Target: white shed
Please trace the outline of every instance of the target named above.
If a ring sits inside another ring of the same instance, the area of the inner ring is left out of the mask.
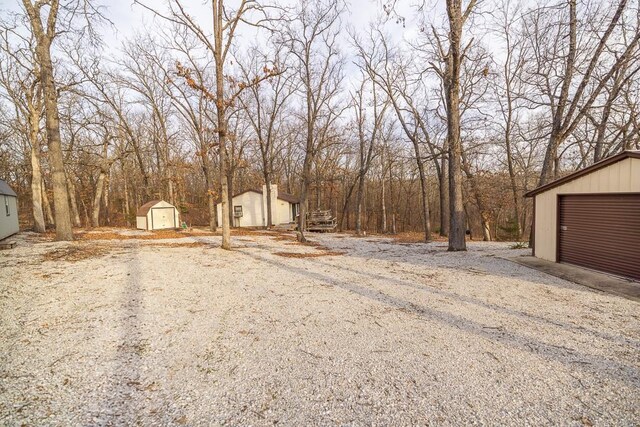
[[[0,240],[4,239],[18,232],[19,231],[18,210],[18,204],[17,195],[5,181],[0,180],[0,202],[2,205],[0,215]]]
[[[153,200],[141,206],[136,213],[136,219],[137,229],[150,230],[172,229],[179,228],[180,224],[179,213],[176,207],[167,202],[160,200]]]
[[[254,189],[247,190],[233,196],[233,205],[232,208],[234,216],[234,227],[265,227],[267,224],[267,206],[266,185],[263,185],[262,190]],[[283,192],[278,191],[277,185],[273,184],[271,187],[271,199],[272,225],[287,224],[291,223],[295,221],[299,211],[299,199],[293,195]],[[221,204],[217,203],[217,213],[219,220],[222,218]]]

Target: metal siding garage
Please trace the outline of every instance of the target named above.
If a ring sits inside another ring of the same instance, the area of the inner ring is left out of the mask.
[[[533,256],[547,261],[569,263],[640,281],[640,151],[624,151],[530,191],[525,196],[534,198]]]
[[[559,217],[557,256],[559,262],[564,262],[635,279],[640,281],[640,194],[581,194],[577,195],[559,195],[558,202]]]

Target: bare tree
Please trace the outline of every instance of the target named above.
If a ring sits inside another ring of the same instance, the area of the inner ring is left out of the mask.
[[[272,198],[271,183],[273,182],[274,166],[276,159],[275,153],[282,145],[285,140],[283,136],[286,124],[285,114],[287,105],[297,89],[293,80],[294,75],[286,69],[287,57],[282,45],[278,43],[275,47],[273,64],[269,66],[272,70],[278,70],[278,74],[261,85],[252,85],[245,96],[239,98],[246,112],[246,117],[252,127],[260,153],[261,169],[266,189],[267,229],[273,225],[272,210]],[[246,65],[240,63],[244,80],[249,82],[264,73],[264,69],[271,61],[254,46],[250,52],[251,62]]]
[[[614,37],[619,31],[627,7],[627,0],[621,0],[607,14],[602,10],[596,10],[581,20],[593,24],[585,28],[580,25],[577,0],[568,0],[567,4],[568,10],[561,6],[547,8],[543,7],[535,9],[528,14],[524,25],[528,42],[535,58],[531,63],[527,77],[546,99],[532,99],[533,103],[548,108],[551,118],[548,141],[539,181],[539,186],[548,182],[557,174],[558,153],[561,146],[574,132],[597,101],[606,85],[612,80],[632,61],[637,61],[640,32],[636,30],[631,38]],[[602,33],[589,34],[592,28],[605,29]],[[551,31],[557,37],[550,41],[548,35]]]
[[[419,108],[415,98],[420,89],[410,87],[408,73],[409,64],[401,60],[393,60],[392,57],[398,56],[396,52],[391,50],[386,39],[379,29],[374,33],[370,34],[370,44],[366,46],[353,37],[354,43],[358,51],[359,59],[369,75],[386,94],[396,114],[399,124],[405,135],[412,144],[420,181],[424,238],[426,242],[431,241],[431,227],[427,175],[425,164],[424,145],[429,150],[440,182],[441,196],[443,187],[442,170],[437,160],[439,156],[436,151],[437,147],[432,141],[428,127],[423,116],[424,110],[428,101],[422,98],[423,108]],[[441,219],[441,233],[445,230]]]
[[[461,251],[466,250],[466,243],[465,239],[466,229],[465,215],[462,190],[462,151],[460,109],[460,76],[466,48],[462,46],[462,36],[464,25],[476,4],[476,0],[471,0],[463,10],[462,0],[447,0],[447,13],[449,26],[448,39],[448,51],[443,55],[446,64],[444,73],[442,77],[444,84],[447,115],[447,136],[449,163],[449,186],[450,218],[449,251]]]
[[[221,191],[222,221],[222,249],[231,249],[230,232],[231,223],[230,219],[231,213],[229,206],[230,197],[228,180],[229,176],[229,164],[227,156],[228,121],[227,110],[243,90],[251,84],[258,84],[260,80],[270,77],[272,73],[266,72],[263,78],[249,83],[239,82],[229,95],[225,93],[227,77],[225,73],[225,65],[239,24],[246,23],[258,27],[265,26],[270,19],[267,15],[265,8],[256,0],[242,0],[234,11],[225,6],[225,0],[212,0],[213,34],[213,41],[205,31],[186,10],[182,0],[173,0],[169,2],[169,13],[165,15],[139,1],[134,1],[166,20],[188,28],[213,55],[215,67],[215,90],[211,91],[206,87],[193,79],[191,69],[180,65],[177,73],[185,79],[192,88],[202,91],[206,96],[215,102],[217,116],[216,131],[218,141]],[[249,15],[256,13],[260,16],[255,21],[249,21]]]
[[[63,158],[58,107],[58,92],[56,85],[51,54],[51,47],[57,32],[56,27],[59,9],[59,0],[44,2],[40,0],[33,2],[29,0],[23,0],[23,5],[28,16],[31,30],[36,42],[35,50],[38,61],[40,77],[44,100],[45,119],[49,153],[49,158],[52,169],[54,196],[56,235],[56,240],[73,240],[73,235]],[[43,6],[48,6],[48,11],[43,11]]]
[[[342,61],[338,47],[338,36],[341,26],[340,17],[345,7],[341,0],[324,0],[313,2],[305,0],[298,6],[296,19],[289,23],[285,37],[291,53],[297,60],[298,74],[301,84],[300,92],[303,99],[304,151],[305,155],[301,175],[300,198],[300,209],[298,225],[298,239],[302,242],[306,241],[304,233],[306,229],[306,216],[308,209],[308,192],[312,179],[312,168],[317,155],[335,140],[331,134],[333,125],[340,115],[338,100],[342,78]]]
[[[384,122],[385,116],[385,112],[389,104],[386,100],[380,100],[376,88],[376,84],[366,76],[363,71],[361,78],[361,82],[358,88],[352,96],[352,101],[356,123],[358,144],[358,186],[356,196],[356,233],[359,237],[363,235],[362,223],[362,210],[365,181],[366,176],[370,168],[375,152],[374,150],[378,141]],[[367,86],[371,86],[370,91],[371,97],[369,100],[365,94],[368,91]],[[373,109],[368,118],[367,110],[368,103]]]
[[[40,84],[40,75],[33,44],[33,37],[25,38],[16,36],[15,29],[17,24],[13,22],[1,22],[0,38],[3,57],[0,61],[0,84],[4,89],[7,99],[14,105],[18,120],[23,124],[22,129],[27,136],[30,148],[31,184],[31,197],[34,231],[38,233],[45,233],[46,226],[42,204],[43,182],[41,167],[41,120],[43,108],[42,88]],[[23,42],[21,46],[17,46],[11,41],[16,38]]]

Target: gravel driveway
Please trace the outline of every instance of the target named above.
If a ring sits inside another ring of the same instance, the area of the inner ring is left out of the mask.
[[[445,244],[399,244],[383,238],[358,239],[339,235],[312,236],[321,246],[299,246],[282,236],[266,235],[234,237],[235,251],[220,251],[218,236],[150,241],[133,239],[68,243],[45,242],[21,235],[16,250],[0,252],[0,425],[355,425],[638,425],[640,421],[640,304],[589,290],[503,259],[525,253],[497,243],[472,243],[468,253],[447,253]]]

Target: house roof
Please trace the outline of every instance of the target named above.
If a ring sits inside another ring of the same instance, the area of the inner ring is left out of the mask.
[[[161,200],[152,200],[143,205],[139,207],[136,213],[136,216],[146,216],[150,209],[157,204],[161,202]]]
[[[636,158],[640,159],[640,151],[634,151],[628,150],[604,159],[597,162],[592,165],[577,171],[539,187],[526,193],[525,192],[525,197],[532,197],[551,189],[567,183],[581,177],[601,169],[628,158]]]
[[[278,194],[278,199],[288,202],[292,204],[296,204],[300,203],[300,199],[298,197],[288,193],[279,191]]]
[[[16,197],[18,196],[4,180],[0,180],[0,195],[4,195]]]
[[[300,203],[299,198],[291,194],[284,192],[278,191],[278,195],[277,199],[285,201],[292,204],[296,204]],[[234,198],[249,192],[253,192],[261,195],[263,194],[262,189],[251,188],[233,195]],[[220,201],[219,197],[216,203]]]

